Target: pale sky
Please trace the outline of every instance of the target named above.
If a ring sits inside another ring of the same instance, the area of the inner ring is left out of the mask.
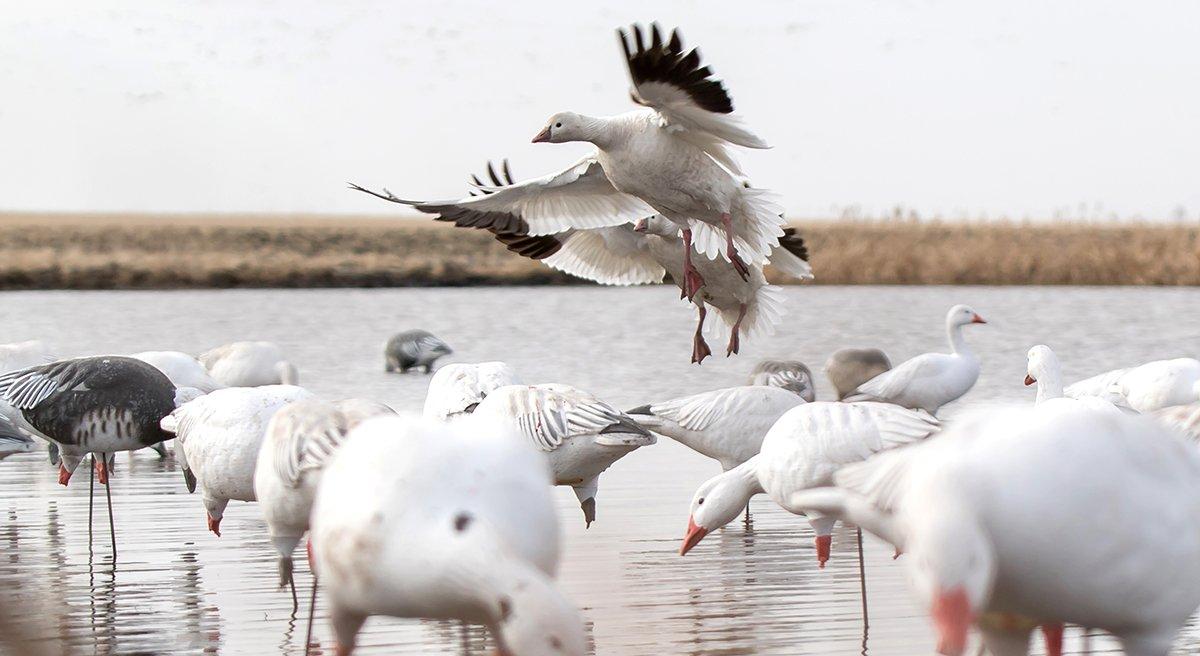
[[[832,216],[851,206],[873,215],[899,204],[928,216],[1172,216],[1182,206],[1191,220],[1200,217],[1200,2],[1087,0],[1078,2],[938,0],[765,2],[608,0],[600,3],[455,0],[436,2],[179,1],[89,2],[0,0],[0,210],[387,213],[394,207],[345,189],[346,181],[386,187],[406,197],[442,199],[463,194],[467,175],[490,158],[510,157],[518,177],[558,170],[586,151],[586,145],[530,144],[547,117],[564,109],[601,116],[629,110],[628,79],[613,31],[617,26],[653,20],[677,27],[729,87],[738,113],[775,148],[741,153],[754,184],[777,190],[792,216]]]

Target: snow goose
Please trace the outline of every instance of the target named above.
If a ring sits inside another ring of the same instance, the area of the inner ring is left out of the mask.
[[[785,389],[799,395],[806,403],[815,401],[815,386],[811,371],[806,365],[798,361],[763,360],[756,364],[750,375],[748,385],[765,385]]]
[[[687,531],[679,553],[686,554],[710,532],[727,524],[738,516],[754,495],[765,492],[771,499],[789,511],[796,512],[789,504],[789,498],[796,491],[830,484],[834,473],[847,464],[859,462],[880,451],[923,440],[937,430],[939,424],[931,415],[890,404],[867,402],[853,403],[816,402],[801,404],[785,412],[763,437],[759,453],[737,466],[707,481],[699,487],[693,498]],[[829,557],[834,519],[813,513],[808,516],[816,535],[817,559],[822,568]]]
[[[373,417],[355,429],[326,470],[313,507],[311,544],[322,583],[326,586],[338,654],[351,654],[360,628],[369,615],[460,620],[487,625],[502,653],[526,656],[581,656],[587,651],[582,617],[553,584],[559,558],[559,529],[548,484],[552,479],[545,460],[534,449],[496,423],[466,417],[450,423],[412,417]]]
[[[6,416],[0,413],[0,460],[12,455],[32,451],[35,445],[34,438]]]
[[[1087,395],[1103,396],[1110,395],[1120,396],[1130,407],[1139,412],[1148,413],[1168,407],[1200,401],[1200,361],[1192,358],[1153,361],[1133,368],[1107,372],[1070,386],[1065,391],[1066,396],[1074,398]]]
[[[767,143],[744,128],[733,114],[733,104],[722,83],[714,79],[695,49],[685,52],[677,30],[664,40],[658,25],[651,25],[649,42],[636,24],[631,35],[618,31],[633,85],[631,96],[643,109],[612,117],[596,118],[569,112],[555,114],[532,140],[536,143],[590,142],[596,150],[565,170],[464,199],[440,202],[403,202],[458,225],[497,229],[501,233],[539,236],[561,232],[569,228],[596,228],[624,224],[659,211],[682,230],[685,296],[693,298],[704,281],[693,265],[693,248],[711,259],[722,256],[745,278],[751,274],[746,262],[764,264],[783,233],[781,210],[767,191],[745,187],[736,176],[743,174],[728,150],[732,145],[766,149]]]
[[[641,406],[628,413],[643,426],[654,432],[668,437],[720,463],[723,471],[729,471],[758,454],[764,437],[781,416],[792,408],[805,403],[805,399],[783,388],[759,385],[727,388]]]
[[[423,410],[424,416],[435,419],[444,420],[459,415],[472,413],[488,394],[501,387],[520,383],[515,371],[506,363],[496,361],[480,363],[454,363],[441,367],[431,378]]]
[[[1107,395],[1103,397],[1084,396],[1074,399],[1064,397],[1061,368],[1056,354],[1047,345],[1036,345],[1027,352],[1027,371],[1024,382],[1026,386],[1036,385],[1036,393],[1035,406],[1048,403],[1061,404],[1083,404],[1104,412],[1132,411],[1128,406],[1118,405],[1121,399],[1113,395]]]
[[[224,510],[230,500],[255,501],[254,479],[256,463],[269,421],[278,410],[290,403],[312,397],[311,393],[299,387],[284,385],[271,385],[258,387],[233,387],[215,391],[184,404],[162,420],[162,429],[175,437],[174,450],[190,494],[200,485],[207,514],[207,526],[218,538]]]
[[[934,414],[939,408],[961,397],[973,387],[980,373],[980,362],[963,339],[962,328],[967,325],[987,322],[967,305],[955,305],[946,315],[945,323],[952,354],[926,353],[906,361],[895,368],[878,375],[858,387],[856,392],[845,398],[850,401],[873,400],[892,403],[913,409],[921,409]]]
[[[296,604],[292,554],[309,527],[310,513],[314,497],[325,467],[344,441],[348,432],[364,420],[374,416],[394,413],[388,406],[364,399],[351,399],[333,403],[311,398],[297,401],[281,408],[270,418],[258,456],[253,479],[255,496],[263,513],[273,545],[279,554],[280,587],[291,586],[295,611]]]
[[[299,376],[296,367],[285,359],[281,348],[272,342],[258,341],[243,341],[220,346],[200,355],[198,359],[212,378],[222,385],[229,387],[249,387],[280,384],[287,385],[299,385]]]
[[[150,365],[132,358],[116,356],[99,356],[58,361],[0,375],[0,398],[14,408],[31,427],[60,446],[63,461],[60,465],[59,482],[66,486],[74,469],[86,452],[94,454],[96,473],[105,488],[109,508],[110,526],[114,558],[116,554],[115,525],[112,520],[111,491],[108,478],[108,455],[119,451],[139,449],[171,438],[160,429],[159,421],[176,408],[177,390],[167,377]]]
[[[862,384],[892,368],[891,362],[882,350],[875,348],[843,348],[834,352],[825,363],[824,370],[827,377],[833,385],[840,400],[851,394]]]
[[[395,335],[387,341],[384,348],[385,354],[385,369],[388,373],[398,371],[405,374],[411,368],[422,367],[425,373],[431,373],[433,365],[437,359],[453,352],[449,345],[439,338],[424,330],[417,329],[402,332]]]
[[[1071,623],[1111,631],[1131,656],[1166,656],[1176,633],[1200,602],[1200,455],[1151,419],[1074,405],[1047,404],[1033,408],[1007,408],[966,418],[929,443],[883,455],[835,475],[839,487],[792,494],[791,506],[845,518],[903,549],[914,592],[930,611],[943,654],[962,654],[970,623],[977,624],[992,655],[1027,654],[1030,630],[1039,625]],[[1137,519],[1129,522],[1080,522],[1079,517],[1094,516],[1099,508],[1106,517]]]
[[[480,402],[473,415],[511,428],[548,457],[556,485],[571,486],[579,500],[588,528],[596,516],[596,499],[600,474],[625,455],[640,447],[655,444],[656,438],[629,416],[589,393],[561,384],[544,384],[535,386],[514,385],[498,388]]]
[[[177,351],[149,351],[133,354],[132,357],[152,365],[166,375],[176,387],[188,387],[197,389],[204,393],[208,393],[225,386],[212,378],[197,359],[185,353]]]

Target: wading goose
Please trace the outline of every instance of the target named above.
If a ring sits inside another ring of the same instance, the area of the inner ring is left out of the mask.
[[[1192,357],[1150,362],[1130,369],[1107,372],[1072,385],[1065,389],[1066,396],[1076,398],[1083,396],[1118,396],[1130,407],[1139,412],[1148,413],[1168,407],[1200,401],[1200,362]]]
[[[351,654],[364,621],[370,615],[459,620],[488,626],[501,653],[525,656],[581,656],[587,651],[582,617],[553,584],[559,557],[559,529],[549,488],[551,477],[544,458],[498,424],[469,417],[449,423],[411,417],[371,418],[355,429],[326,470],[312,510],[312,545],[317,569],[327,593],[338,655]]]
[[[33,437],[4,415],[0,415],[0,460],[15,454],[33,451],[35,445]]]
[[[296,601],[293,574],[293,553],[309,526],[312,503],[325,468],[330,460],[343,443],[349,431],[370,417],[395,413],[388,406],[364,399],[351,399],[332,403],[312,398],[294,402],[279,409],[270,419],[257,461],[253,478],[255,496],[263,513],[273,545],[279,554],[280,587],[291,586],[295,611]]]
[[[799,395],[806,403],[815,401],[815,386],[811,371],[803,362],[792,361],[764,360],[756,364],[750,375],[748,385],[765,385],[785,389]]]
[[[727,388],[645,405],[628,412],[640,424],[654,432],[668,437],[720,463],[723,471],[729,471],[758,454],[764,438],[780,417],[793,408],[804,403],[804,398],[783,388],[759,385]]]
[[[562,384],[544,384],[535,386],[513,385],[497,389],[480,402],[473,415],[519,433],[527,442],[546,454],[554,475],[554,484],[571,486],[580,502],[587,527],[596,519],[596,498],[600,474],[625,455],[640,447],[655,444],[656,438],[628,415],[586,392]]]
[[[472,413],[488,394],[503,386],[521,384],[515,372],[507,363],[497,361],[480,363],[454,363],[441,367],[431,378],[423,410],[424,416],[439,420],[445,420],[459,415]]]
[[[1084,396],[1074,399],[1064,397],[1061,368],[1058,358],[1048,346],[1036,345],[1027,352],[1027,372],[1024,382],[1026,386],[1036,385],[1036,393],[1035,406],[1048,403],[1061,404],[1082,404],[1103,412],[1121,412],[1120,407],[1114,404],[1113,400],[1120,401],[1115,397],[1103,397]]]
[[[436,360],[453,352],[449,345],[427,331],[418,329],[401,332],[389,339],[385,345],[385,371],[405,373],[411,368],[422,367],[425,373],[430,373]]]
[[[963,654],[970,624],[977,624],[992,655],[1027,654],[1030,630],[1039,625],[1068,623],[1107,630],[1119,639],[1130,656],[1167,656],[1176,634],[1200,603],[1200,457],[1193,448],[1148,418],[1096,410],[1078,405],[1049,404],[1032,408],[1008,408],[964,419],[940,437],[920,446],[885,454],[835,475],[839,488],[806,491],[792,496],[792,506],[843,517],[903,549],[914,593],[930,612],[938,637],[940,654]],[[1113,518],[1137,518],[1133,521],[1099,522],[1078,521],[1099,511]]]
[[[824,368],[825,373],[837,392],[839,401],[852,393],[861,385],[892,368],[890,361],[882,350],[875,348],[843,348],[834,352],[825,363]]]
[[[159,422],[176,408],[177,390],[167,377],[150,365],[132,358],[116,356],[100,356],[65,360],[0,375],[0,398],[21,413],[22,418],[39,433],[59,444],[62,454],[58,481],[65,486],[83,454],[94,453],[96,473],[105,490],[109,505],[110,529],[115,559],[115,526],[112,521],[111,494],[108,478],[108,454],[150,446],[171,437],[160,429]]]
[[[185,353],[174,351],[148,351],[134,354],[131,357],[152,365],[166,375],[176,387],[187,387],[194,388],[204,393],[209,393],[224,386],[212,378],[198,360]]]
[[[848,401],[872,400],[896,404],[907,408],[924,410],[935,414],[939,408],[961,397],[972,388],[979,376],[980,362],[963,339],[962,328],[967,325],[987,322],[967,305],[956,305],[947,312],[945,323],[951,350],[950,354],[926,353],[906,361],[895,368],[878,375],[858,387],[856,392],[846,397]]]
[[[558,233],[570,228],[595,228],[618,225],[643,218],[658,211],[682,230],[685,296],[693,298],[704,281],[693,265],[693,249],[710,258],[724,257],[745,279],[751,274],[746,262],[764,264],[783,232],[781,210],[767,191],[744,187],[736,176],[743,175],[728,148],[733,145],[766,149],[767,143],[744,128],[733,114],[733,104],[722,83],[714,79],[696,50],[685,51],[677,30],[665,41],[657,25],[652,25],[648,42],[640,27],[634,26],[630,35],[618,32],[633,85],[631,96],[643,109],[612,117],[596,118],[569,112],[554,115],[534,138],[534,143],[590,142],[597,150],[560,172],[460,200],[437,202],[407,202],[417,210],[438,215],[443,220],[505,233],[536,236]]]
[[[221,385],[229,387],[249,387],[271,385],[299,385],[299,375],[295,366],[285,359],[281,348],[274,343],[262,341],[254,342],[246,341],[232,343],[215,348],[201,355],[198,359],[212,378]]]
[[[230,500],[255,501],[254,480],[256,464],[268,423],[277,411],[290,403],[312,397],[311,393],[299,387],[283,385],[254,387],[234,387],[218,390],[186,403],[163,419],[161,428],[175,437],[174,451],[190,494],[201,487],[207,518],[207,526],[218,538],[224,510]]]

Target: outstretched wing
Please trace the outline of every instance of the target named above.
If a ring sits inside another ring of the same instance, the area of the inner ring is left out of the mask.
[[[629,34],[619,28],[618,35],[633,83],[631,95],[634,102],[654,109],[668,125],[692,134],[688,136],[717,160],[737,171],[737,166],[721,146],[720,141],[752,148],[769,148],[765,141],[745,128],[733,112],[733,103],[723,84],[714,78],[711,69],[701,65],[700,53],[695,49],[685,51],[678,30],[673,30],[668,40],[664,40],[658,24],[651,24],[649,43],[645,40],[641,26],[633,25]]]
[[[61,361],[11,372],[0,377],[0,398],[15,408],[25,410],[34,409],[44,402],[63,392],[74,389],[85,390],[94,370],[84,366],[86,358]]]
[[[590,155],[562,171],[542,177],[504,186],[479,187],[484,193],[457,200],[429,202],[403,200],[384,190],[382,194],[351,184],[351,188],[394,202],[410,206],[421,212],[438,215],[437,220],[451,222],[460,227],[473,227],[511,235],[537,236],[557,234],[573,228],[598,228],[628,223],[652,214],[653,210],[642,200],[618,191],[611,184],[594,155]]]
[[[544,385],[540,386],[511,386],[502,388],[485,400],[485,404],[496,406],[513,421],[517,429],[539,449],[546,452],[555,450],[571,437],[583,435],[596,435],[596,442],[602,444],[643,445],[654,444],[655,438],[627,415],[604,402],[566,386]],[[481,403],[479,413],[485,409]]]
[[[607,285],[632,285],[660,283],[666,272],[651,253],[645,237],[634,231],[631,225],[624,225],[586,230],[574,230],[560,236],[560,249],[541,261],[548,266],[571,275]]]

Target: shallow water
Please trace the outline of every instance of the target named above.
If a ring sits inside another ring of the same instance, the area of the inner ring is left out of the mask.
[[[1200,325],[1200,290],[1125,288],[816,287],[787,289],[789,313],[778,336],[744,342],[742,356],[688,365],[692,316],[666,288],[613,289],[559,288],[126,292],[26,292],[1,294],[0,342],[44,338],[61,356],[168,349],[197,353],[230,340],[263,339],[280,342],[300,369],[302,384],[327,397],[370,396],[402,409],[419,411],[428,377],[383,373],[382,344],[394,331],[426,327],[458,349],[447,361],[506,360],[528,380],[574,383],[624,407],[741,383],[759,357],[796,357],[817,370],[832,349],[853,345],[882,346],[895,361],[946,346],[941,319],[950,304],[968,302],[991,323],[969,328],[967,338],[984,363],[977,388],[945,414],[990,401],[1032,402],[1033,391],[1022,386],[1025,350],[1043,342],[1058,351],[1067,380],[1152,359],[1197,354],[1195,325]],[[830,565],[819,571],[807,523],[756,498],[752,529],[737,521],[682,558],[677,555],[693,490],[720,469],[715,463],[665,439],[620,461],[601,478],[597,522],[587,531],[571,490],[556,490],[565,538],[561,583],[584,612],[596,654],[931,654],[932,632],[904,586],[902,569],[885,544],[866,538],[870,631],[864,630],[853,529],[838,528]],[[113,487],[119,557],[113,566],[102,489],[96,499],[94,554],[88,552],[88,471],[81,468],[69,487],[61,488],[43,454],[18,456],[0,463],[0,610],[55,653],[303,653],[305,619],[292,617],[290,594],[277,590],[273,552],[254,504],[231,503],[219,539],[206,531],[201,498],[189,495],[172,463],[146,451],[120,457]],[[361,635],[361,654],[489,654],[483,632],[449,623],[372,618]],[[1180,638],[1179,653],[1200,650],[1200,629],[1190,625]],[[315,636],[330,654],[331,637],[319,607]],[[1089,653],[1116,652],[1111,640],[1092,638]],[[299,558],[297,580],[304,599],[311,579]],[[1068,653],[1083,653],[1076,630],[1068,629]],[[822,378],[818,396],[829,399],[832,391]]]

